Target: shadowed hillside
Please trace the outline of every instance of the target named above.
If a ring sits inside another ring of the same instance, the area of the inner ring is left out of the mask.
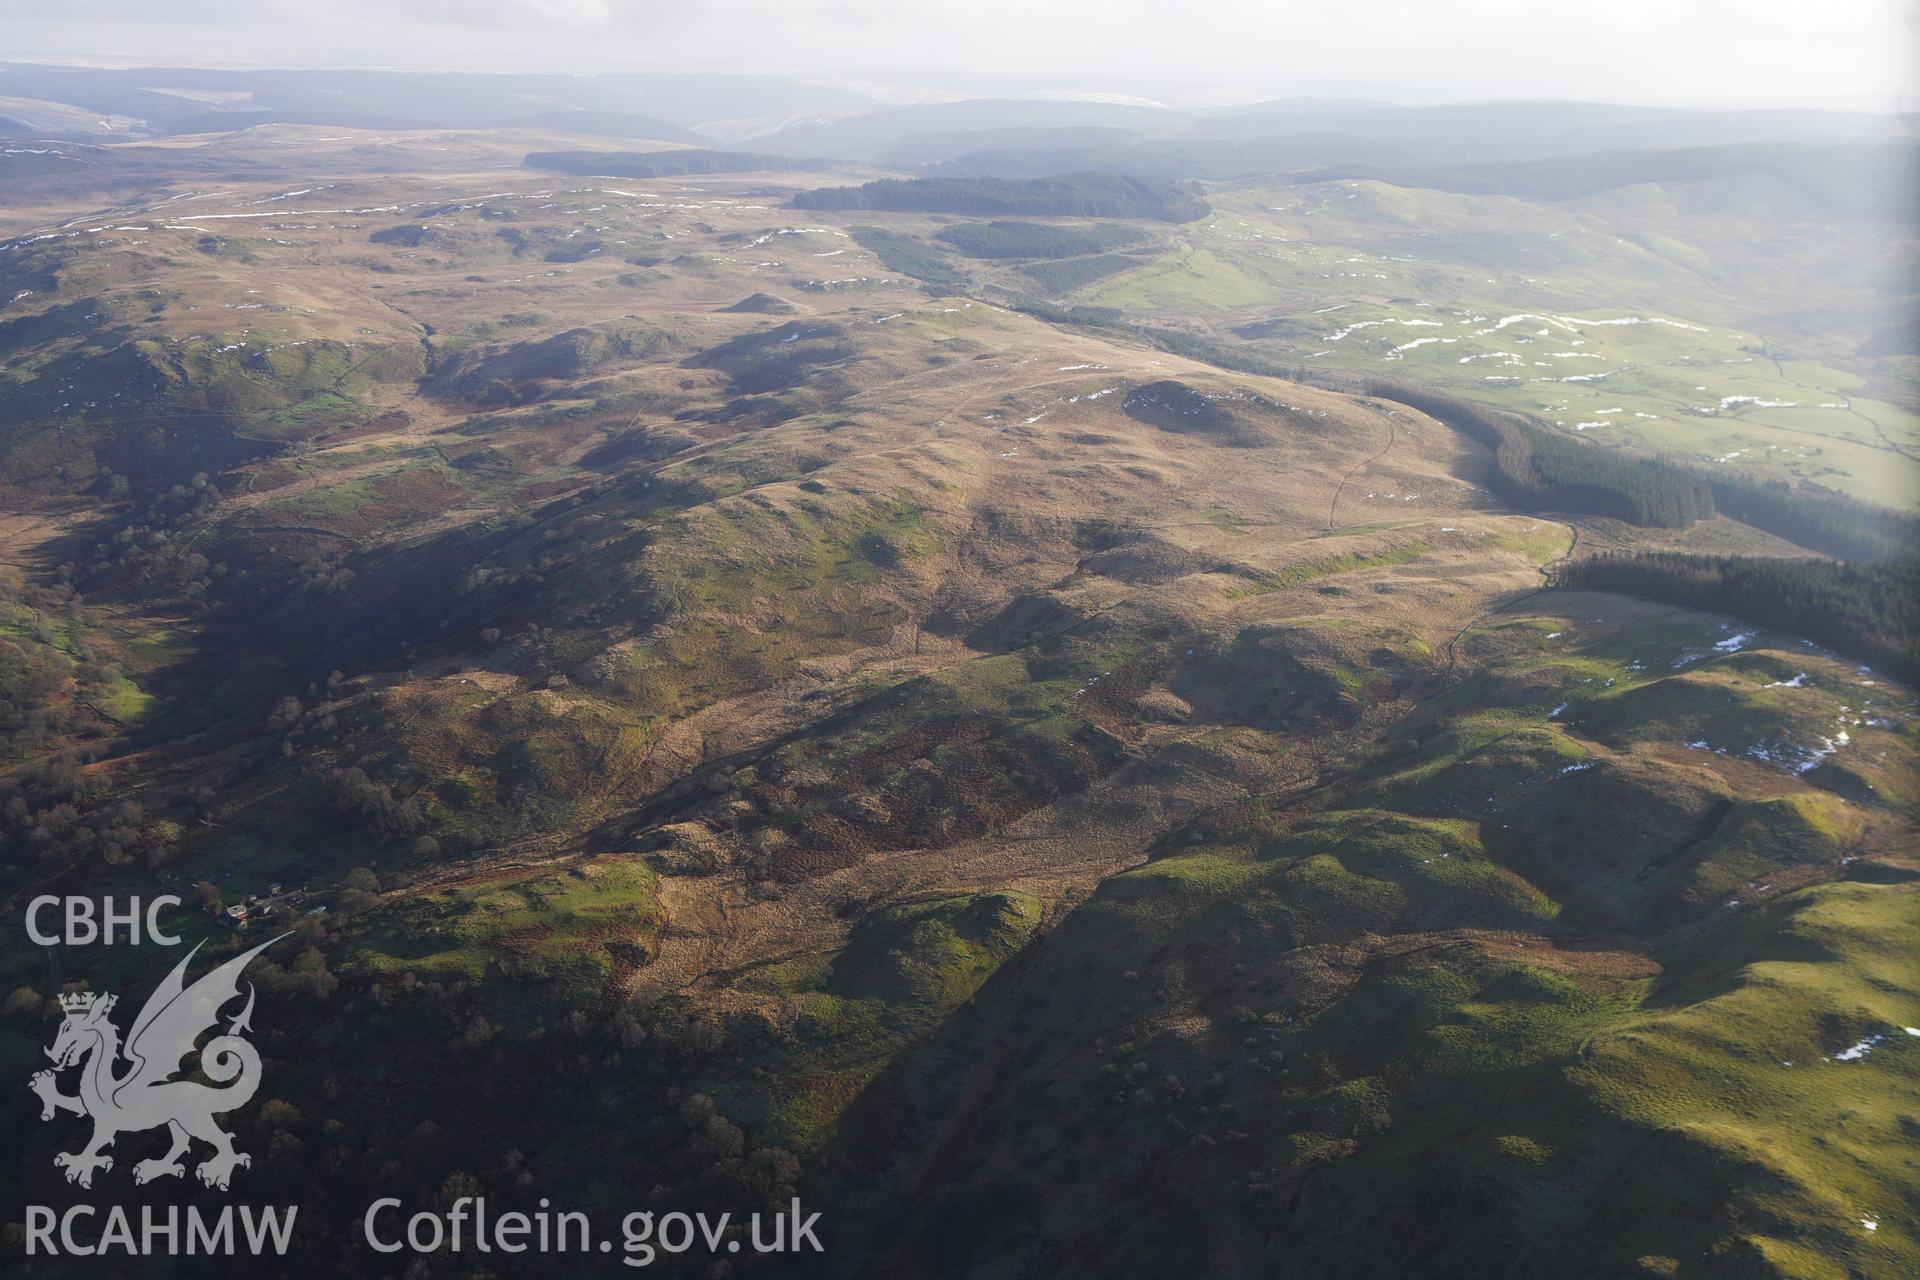
[[[1911,439],[1884,357],[1850,355],[1832,335],[1756,345],[1717,263],[1754,260],[1753,223],[1348,182],[1199,185],[1154,178],[884,179],[701,151],[558,153],[551,111],[634,129],[621,77],[494,90],[554,99],[529,126],[351,135],[282,124],[9,169],[0,283],[0,883],[14,912],[40,891],[180,897],[165,923],[214,959],[286,932],[253,966],[260,1102],[233,1116],[245,1201],[302,1205],[287,1274],[385,1275],[361,1228],[370,1197],[521,1213],[544,1198],[611,1225],[634,1213],[746,1214],[821,1211],[820,1276],[1906,1276],[1920,1266],[1912,1143],[1920,1099],[1915,891],[1916,702],[1900,660],[1912,606],[1896,487]],[[10,1195],[59,1206],[127,1192],[135,1136],[86,1190],[52,1163],[75,1135],[18,1088],[0,1104]],[[1,954],[0,1059],[31,1075],[62,1019],[44,952],[15,939]],[[174,963],[159,949],[63,946],[59,980],[133,998]],[[787,142],[1005,119],[999,106],[792,126]],[[789,1275],[746,1250],[661,1258],[669,1274]],[[1873,272],[1799,241],[1771,252],[1785,275],[1834,257],[1833,299]],[[1565,301],[1601,277],[1661,285],[1659,306]],[[360,106],[431,108],[413,80],[367,73]],[[313,106],[293,75],[234,81],[276,112]],[[835,111],[843,89],[766,86],[765,106]],[[1072,103],[1048,118],[1145,122],[1164,108]],[[712,106],[700,85],[656,78],[659,101]]]

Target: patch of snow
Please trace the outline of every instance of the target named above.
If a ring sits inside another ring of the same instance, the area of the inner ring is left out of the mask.
[[[1457,340],[1452,338],[1441,338],[1427,337],[1413,340],[1407,343],[1393,347],[1384,358],[1389,360],[1401,358],[1402,353],[1426,345],[1436,343],[1451,343]],[[1405,323],[1422,323],[1409,321]]]
[[[1811,752],[1809,757],[1795,767],[1795,772],[1803,774],[1810,771],[1827,758],[1836,753],[1839,748],[1850,742],[1850,735],[1843,729],[1839,729],[1832,738],[1822,736],[1821,747]]]
[[[1875,1048],[1886,1041],[1887,1035],[1883,1033],[1875,1033],[1848,1048],[1834,1055],[1834,1061],[1856,1061],[1865,1057]]]

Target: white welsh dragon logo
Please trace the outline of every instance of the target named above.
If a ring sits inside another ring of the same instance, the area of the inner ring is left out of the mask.
[[[216,1149],[194,1169],[201,1183],[226,1190],[235,1167],[251,1165],[250,1157],[234,1149],[231,1137],[214,1122],[214,1115],[238,1109],[252,1098],[261,1080],[258,1051],[239,1033],[249,1030],[254,996],[249,984],[246,1007],[229,1024],[226,1034],[215,1036],[198,1049],[201,1072],[215,1084],[175,1078],[201,1035],[217,1025],[221,1008],[238,996],[241,970],[276,937],[229,960],[187,988],[182,978],[199,946],[194,946],[146,1001],[122,1047],[119,1030],[109,1018],[117,999],[111,994],[80,993],[59,998],[66,1016],[48,1053],[55,1067],[36,1073],[30,1085],[42,1100],[42,1120],[66,1110],[94,1120],[93,1136],[82,1150],[53,1157],[70,1182],[90,1188],[95,1170],[111,1170],[113,1159],[104,1153],[119,1134],[167,1126],[173,1144],[164,1157],[139,1161],[132,1170],[136,1184],[185,1173],[182,1157],[196,1138]],[[59,1094],[55,1073],[82,1063],[78,1095]],[[131,1065],[116,1075],[122,1057]]]

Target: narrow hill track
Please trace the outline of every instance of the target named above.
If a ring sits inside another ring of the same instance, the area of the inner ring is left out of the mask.
[[[1382,459],[1392,450],[1397,439],[1396,410],[1384,410],[1388,420],[1388,436],[1386,444],[1376,453],[1367,458],[1344,475],[1335,489],[1329,505],[1325,528],[1327,532],[1335,532],[1335,515],[1339,501],[1347,485],[1370,466]]]
[[[1541,596],[1553,589],[1550,585],[1542,585],[1491,607],[1469,621],[1446,642],[1447,665],[1446,676],[1452,676],[1457,668],[1457,645],[1473,629],[1488,619]],[[1571,535],[1567,551],[1537,567],[1543,578],[1549,578],[1552,568],[1569,560],[1578,549],[1581,527],[1574,521],[1563,521]]]

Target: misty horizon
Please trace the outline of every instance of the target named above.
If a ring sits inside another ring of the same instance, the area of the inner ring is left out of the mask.
[[[1054,93],[1144,99],[1172,107],[1241,106],[1262,101],[1335,96],[1400,105],[1580,102],[1714,109],[1793,108],[1906,112],[1916,106],[1916,20],[1910,6],[1883,0],[1849,0],[1813,11],[1793,4],[1667,6],[1639,0],[1593,13],[1526,14],[1505,0],[1482,0],[1445,10],[1397,4],[1358,15],[1224,2],[1170,12],[1163,3],[1054,6],[1043,12],[1002,3],[919,6],[911,16],[862,2],[659,6],[591,0],[497,0],[470,7],[418,0],[376,7],[350,0],[321,14],[288,4],[193,0],[154,18],[148,6],[107,0],[48,16],[36,5],[0,2],[14,61],[91,67],[482,72],[580,76],[675,73],[775,75],[820,81],[889,102]]]
[[[492,76],[518,75],[581,80],[627,77],[699,76],[782,79],[859,94],[881,107],[925,105],[994,99],[1146,106],[1205,113],[1271,105],[1295,106],[1307,115],[1317,111],[1442,107],[1607,106],[1698,112],[1798,111],[1905,116],[1913,112],[1891,102],[1807,102],[1790,99],[1707,101],[1674,96],[1578,95],[1399,96],[1271,91],[1237,83],[1164,83],[1106,80],[1078,82],[1012,76],[1004,86],[980,86],[984,72],[944,67],[852,67],[811,70],[768,65],[743,68],[642,66],[588,72],[495,65],[441,66],[413,63],[292,62],[152,60],[50,54],[11,57],[10,64],[76,70],[135,71],[196,71],[261,74],[323,72],[407,75]],[[946,87],[946,82],[971,84],[978,92]]]

